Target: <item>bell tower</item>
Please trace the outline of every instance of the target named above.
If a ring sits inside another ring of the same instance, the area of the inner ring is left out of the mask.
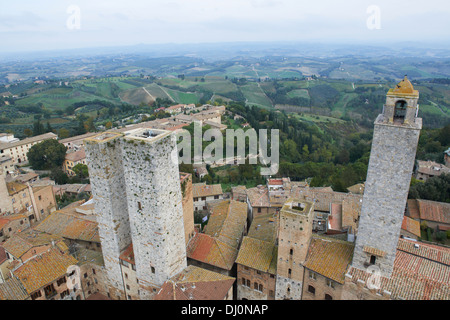
[[[405,75],[405,78],[392,89],[388,91],[383,111],[375,120],[372,146],[364,192],[361,213],[352,266],[366,271],[369,267],[378,268],[381,275],[389,277],[392,272],[394,262],[412,174],[420,131],[422,127],[422,119],[417,117],[419,94]]]

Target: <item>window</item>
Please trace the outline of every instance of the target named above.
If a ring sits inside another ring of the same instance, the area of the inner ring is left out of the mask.
[[[370,264],[374,265],[376,262],[376,256],[372,255],[371,254],[370,260]]]
[[[124,273],[126,279],[128,279],[128,277],[127,273]]]
[[[128,285],[126,285],[127,290],[130,290],[130,286]]]
[[[403,120],[404,120],[406,113],[407,104],[406,101],[402,100],[398,101],[397,101],[395,105],[394,115],[394,119]]]
[[[325,294],[325,300],[333,300],[332,296],[328,294]]]
[[[290,252],[291,257],[293,254],[293,249],[291,247]]]
[[[315,273],[311,271],[309,273],[309,278],[315,280],[316,280],[317,277]]]
[[[155,269],[152,265],[151,270],[151,271],[154,275],[155,273]]]
[[[38,292],[34,292],[32,295],[31,293],[31,299],[34,300],[42,296],[41,291],[36,291]]]
[[[142,210],[142,207],[141,202],[138,202],[138,210]]]
[[[258,208],[258,213],[261,213],[261,208]]]
[[[92,269],[93,274],[95,275],[96,273],[95,269]]]
[[[309,285],[308,288],[308,292],[314,295],[315,295],[315,288],[313,286]]]
[[[269,290],[269,295],[270,297],[274,297],[274,291],[273,290]]]
[[[66,290],[60,293],[60,295],[61,299],[65,298],[64,297],[69,295],[70,294],[69,290]]]
[[[57,285],[59,286],[63,284],[64,283],[66,283],[66,278],[65,276],[57,280]]]
[[[215,194],[214,199],[219,199],[219,197],[220,196],[216,195]]]
[[[327,279],[326,282],[328,287],[335,289],[333,288],[335,288],[335,284],[334,281],[333,281],[329,279]]]
[[[38,199],[38,200],[42,200],[42,198],[39,194]]]
[[[254,289],[257,291],[262,292],[263,290],[263,285],[261,284],[259,284],[255,282],[254,285]]]
[[[88,276],[88,274],[86,272],[84,275],[84,278],[87,278]]]
[[[292,274],[292,270],[290,269],[288,269],[288,277],[290,278]]]

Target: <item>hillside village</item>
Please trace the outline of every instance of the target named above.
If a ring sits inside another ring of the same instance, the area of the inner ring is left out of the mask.
[[[347,192],[337,192],[329,187],[313,187],[306,181],[295,181],[289,177],[266,177],[265,183],[251,188],[241,185],[224,192],[220,184],[194,183],[193,174],[181,172],[170,159],[171,152],[176,149],[175,134],[193,122],[223,131],[228,128],[220,119],[229,110],[224,106],[202,105],[176,105],[156,111],[170,113],[169,117],[63,139],[52,133],[19,140],[10,134],[0,134],[0,300],[450,300],[450,247],[422,240],[421,225],[442,232],[450,231],[450,203],[407,198],[411,177],[425,181],[431,177],[450,172],[450,148],[445,152],[445,165],[415,160],[422,119],[417,117],[419,93],[406,78],[387,93],[383,111],[376,119],[370,162],[366,181],[348,188]],[[75,176],[74,168],[78,163],[88,166],[90,183],[58,185],[40,172],[27,167],[27,153],[32,146],[48,139],[56,139],[68,149],[61,169],[69,176]],[[74,196],[83,194],[88,196],[60,208],[56,199],[64,194]],[[195,175],[200,179],[209,173],[206,165],[195,166]]]

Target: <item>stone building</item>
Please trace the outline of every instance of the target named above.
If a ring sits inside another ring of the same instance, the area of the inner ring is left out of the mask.
[[[0,215],[17,214],[24,214],[29,218],[31,225],[43,219],[56,210],[56,201],[52,186],[31,186],[29,183],[25,184],[13,181],[11,182],[6,182],[3,175],[0,174]]]
[[[15,215],[0,216],[0,243],[8,239],[18,232],[26,229],[30,227],[30,223],[29,219],[26,215],[20,214],[13,214]]]
[[[425,181],[432,177],[439,176],[443,174],[449,174],[450,172],[450,168],[439,163],[437,163],[433,161],[424,161],[418,160],[417,163],[415,171],[415,178],[422,181]]]
[[[254,218],[249,229],[248,235],[244,237],[236,260],[237,268],[237,300],[275,300],[278,248],[277,244],[278,222],[278,216],[269,214],[260,216]]]
[[[354,246],[352,243],[335,239],[329,237],[317,236],[313,236],[309,245],[307,258],[304,264],[305,271],[304,275],[303,286],[302,300],[340,300],[345,282],[345,275],[352,259]]]
[[[78,164],[82,164],[86,165],[86,156],[84,148],[80,148],[79,150],[66,153],[65,159],[63,163],[63,171],[69,176],[74,176],[76,175],[72,168]]]
[[[450,248],[404,239],[399,239],[396,249],[396,255],[393,266],[393,271],[389,277],[384,275],[377,270],[361,269],[350,266],[345,277],[344,289],[341,298],[343,300],[450,300],[450,266],[449,262]]]
[[[44,141],[50,139],[57,139],[57,135],[51,132],[40,135],[24,139],[19,141],[8,143],[0,143],[0,155],[5,155],[10,156],[14,165],[24,164],[28,163],[27,153],[32,146],[36,144]]]
[[[83,298],[81,287],[72,285],[74,280],[75,283],[80,283],[79,274],[70,268],[77,264],[77,260],[71,256],[68,252],[56,246],[30,259],[17,267],[12,271],[13,277],[19,280],[32,300],[82,300]]]
[[[222,188],[220,184],[212,185],[208,185],[204,182],[205,183],[197,183],[193,184],[193,194],[194,210],[197,211],[207,210],[207,206],[211,201],[223,199],[223,193]]]
[[[420,131],[422,127],[422,119],[417,117],[419,94],[406,77],[394,89],[390,89],[382,112],[375,121],[373,140],[364,192],[352,266],[358,269],[364,270],[370,266],[378,268],[383,276],[389,277],[392,273],[395,256],[407,199]]]
[[[120,258],[121,253],[132,243],[136,268],[136,275],[139,282],[139,299],[151,299],[166,280],[177,274],[187,266],[185,232],[183,220],[182,195],[177,160],[173,155],[176,147],[175,137],[170,131],[147,129],[139,129],[126,133],[103,133],[85,140],[85,145],[96,211],[103,253],[110,286],[110,297],[127,299],[123,285]]]
[[[308,248],[312,233],[312,226],[314,215],[314,203],[310,202],[302,202],[295,199],[289,199],[281,209],[279,217],[279,232],[277,264],[276,295],[276,300],[300,300],[302,295],[304,269],[303,264],[307,256]]]

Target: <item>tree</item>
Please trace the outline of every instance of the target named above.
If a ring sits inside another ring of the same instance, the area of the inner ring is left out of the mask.
[[[33,169],[38,170],[48,170],[56,167],[60,167],[64,161],[66,153],[67,147],[60,143],[54,139],[48,139],[31,147],[27,155],[29,161]]]
[[[27,137],[31,137],[33,135],[33,131],[31,129],[27,128],[24,129],[24,133]]]
[[[63,139],[68,138],[70,135],[70,131],[68,129],[62,128],[60,130],[59,128],[58,135],[60,139]]]
[[[75,165],[72,169],[75,173],[80,179],[85,179],[89,177],[88,169],[87,165],[79,163],[80,164]]]
[[[69,178],[65,172],[59,167],[55,167],[51,169],[50,178],[55,181],[55,183],[60,185],[62,184],[66,184],[69,182]]]
[[[33,125],[33,136],[35,136],[40,135],[45,133],[45,129],[43,125],[40,121],[39,118]]]

